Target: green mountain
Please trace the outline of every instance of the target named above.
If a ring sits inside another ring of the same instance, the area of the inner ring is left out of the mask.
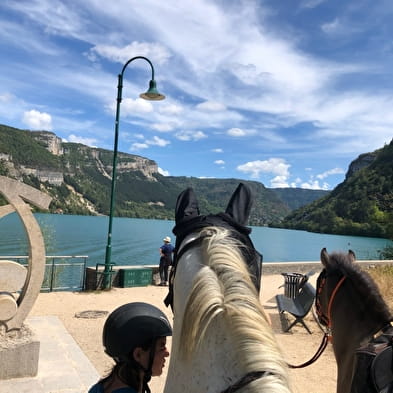
[[[322,197],[327,195],[331,191],[321,190],[316,190],[297,188],[276,188],[272,189],[287,206],[290,210],[294,210],[306,205]]]
[[[310,204],[292,212],[280,223],[279,227],[307,230],[312,232],[357,235],[389,238],[393,238],[393,139],[390,144],[371,153],[362,154],[350,164],[345,181],[337,186],[332,192],[322,198],[315,201]]]
[[[53,199],[50,206],[50,211],[56,213],[90,215],[100,214],[109,215],[113,152],[109,150],[88,147],[78,143],[65,143],[52,132],[42,131],[33,132],[0,125],[0,175],[6,176],[20,180],[51,195]],[[240,181],[249,184],[255,196],[255,200],[250,219],[250,225],[267,225],[273,222],[280,222],[291,210],[289,201],[272,189],[265,188],[262,183],[231,179],[202,179],[190,177],[166,177],[161,175],[155,162],[143,157],[119,152],[118,155],[115,208],[114,214],[118,216],[144,218],[173,219],[176,200],[179,193],[187,187],[192,186],[198,195],[203,213],[215,213],[224,209],[230,196]]]

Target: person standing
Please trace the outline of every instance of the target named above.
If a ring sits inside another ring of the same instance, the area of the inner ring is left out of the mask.
[[[171,238],[167,235],[163,240],[164,244],[159,248],[160,256],[159,270],[160,278],[160,286],[164,286],[168,285],[168,272],[169,268],[172,264],[172,255],[174,251],[174,247],[171,243]]]

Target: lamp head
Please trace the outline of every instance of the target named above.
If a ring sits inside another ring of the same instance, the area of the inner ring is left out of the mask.
[[[154,79],[149,81],[149,89],[144,93],[140,94],[140,97],[144,99],[149,100],[156,101],[165,99],[165,95],[159,93],[156,87],[156,83]]]

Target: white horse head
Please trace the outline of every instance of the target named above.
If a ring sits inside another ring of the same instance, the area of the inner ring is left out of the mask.
[[[174,317],[172,347],[169,368],[164,393],[209,393],[250,392],[289,393],[288,370],[266,315],[259,301],[258,286],[260,266],[249,266],[245,258],[256,260],[257,253],[248,237],[249,230],[243,226],[247,221],[250,210],[250,192],[244,185],[240,185],[232,197],[225,214],[216,216],[200,216],[198,206],[192,191],[189,189],[178,198],[174,234],[178,233],[176,271],[173,282],[173,305]],[[180,228],[191,233],[180,236]],[[221,221],[221,225],[210,225]]]

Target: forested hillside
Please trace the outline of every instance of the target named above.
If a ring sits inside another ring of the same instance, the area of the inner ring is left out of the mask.
[[[250,216],[250,223],[253,225],[266,225],[269,223],[274,222],[277,217],[280,221],[291,211],[272,189],[265,188],[263,184],[258,182],[235,179],[205,179],[182,177],[170,177],[168,179],[174,186],[183,190],[188,187],[192,187],[196,192],[200,206],[202,212],[207,212],[216,213],[224,210],[227,205],[229,197],[240,182],[246,183],[251,189],[255,198],[252,210]]]
[[[328,195],[316,201],[293,212],[281,222],[280,227],[305,230],[322,233],[347,234],[389,238],[393,238],[393,139],[390,144],[374,152],[362,155],[356,160],[351,165],[344,182],[339,185]]]
[[[297,188],[276,188],[272,190],[279,196],[279,197],[288,207],[291,210],[295,210],[327,195],[331,191],[321,190],[316,190]]]

